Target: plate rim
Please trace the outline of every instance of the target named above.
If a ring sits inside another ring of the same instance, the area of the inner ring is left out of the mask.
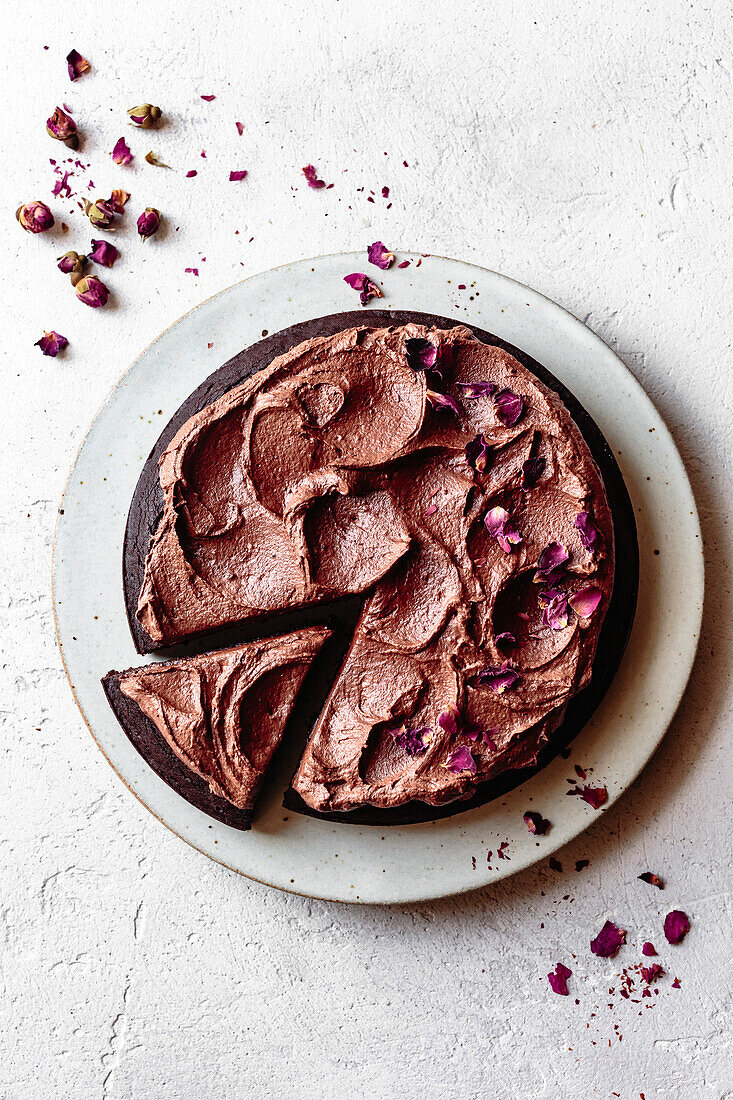
[[[168,325],[139,351],[113,383],[98,406],[75,451],[58,505],[51,549],[51,590],[54,630],[65,676],[85,725],[102,755],[124,786],[153,817],[187,845],[213,861],[244,878],[296,896],[355,905],[415,904],[459,895],[483,888],[533,866],[585,831],[598,817],[589,817],[582,828],[568,836],[549,842],[527,861],[494,869],[490,877],[461,885],[410,894],[386,900],[343,896],[334,897],[325,892],[313,893],[284,884],[270,882],[231,864],[202,847],[180,832],[151,807],[114,764],[95,733],[72,679],[60,634],[57,593],[57,550],[65,503],[73,475],[91,430],[114,394],[142,357],[172,330],[207,303],[254,279],[293,267],[331,260],[362,259],[361,250],[326,253],[293,260],[253,273],[222,288],[198,302]],[[650,407],[663,428],[672,451],[679,461],[679,471],[697,536],[698,550],[688,572],[687,583],[694,581],[692,599],[697,605],[697,612],[685,635],[688,640],[692,636],[694,643],[688,650],[679,678],[678,697],[657,739],[640,760],[634,774],[621,789],[611,795],[603,809],[604,813],[621,798],[644,769],[664,739],[684,697],[699,646],[705,593],[704,544],[697,506],[687,470],[668,426],[644,388],[621,358],[604,340],[573,313],[540,291],[498,271],[469,261],[432,253],[404,251],[406,257],[435,259],[475,270],[480,276],[488,275],[543,302],[577,325],[607,353],[611,354],[622,369],[635,397]],[[363,312],[367,320],[371,311],[367,306]]]

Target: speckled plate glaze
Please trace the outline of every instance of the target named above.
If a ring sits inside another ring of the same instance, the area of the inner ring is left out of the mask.
[[[598,815],[583,800],[566,796],[576,761],[609,790],[608,808],[634,780],[660,742],[685,688],[698,641],[703,597],[702,541],[693,497],[682,462],[667,429],[643,390],[614,353],[579,321],[540,294],[494,272],[446,258],[400,254],[413,262],[409,268],[376,274],[386,296],[372,303],[376,308],[413,309],[463,320],[494,332],[539,360],[576,395],[597,423],[617,457],[635,508],[640,550],[640,587],[636,620],[622,665],[605,699],[573,743],[571,759],[556,758],[536,776],[496,801],[450,818],[386,830],[323,821],[283,811],[280,799],[296,761],[286,748],[265,788],[252,832],[243,833],[211,819],[172,791],[139,757],[109,708],[99,681],[108,670],[138,664],[123,604],[120,562],[127,510],[143,463],[168,418],[217,365],[262,336],[308,318],[354,308],[354,296],[342,276],[365,267],[363,252],[300,261],[247,279],[209,299],[173,325],[140,355],[111,393],[89,429],[72,470],[60,509],[54,551],[54,608],[60,648],[74,696],[96,742],[128,789],[165,825],[192,846],[239,873],[272,886],[318,898],[367,903],[392,903],[424,900],[483,886],[531,865],[579,834]],[[521,815],[532,807],[554,823],[547,837],[529,834]],[[495,854],[505,841],[503,860]]]

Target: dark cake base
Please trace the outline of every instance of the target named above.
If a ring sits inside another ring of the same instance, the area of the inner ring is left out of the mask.
[[[152,642],[135,618],[149,542],[162,514],[163,499],[158,478],[158,459],[184,422],[280,355],[305,340],[361,325],[384,327],[413,323],[449,329],[465,322],[413,311],[366,310],[341,313],[293,325],[246,348],[212,374],[181,406],[164,429],[143,468],[131,502],[123,551],[123,587],[127,615],[136,648],[141,654],[160,650],[170,657],[199,652],[316,623],[328,623],[336,633],[313,664],[300,695],[287,736],[305,741],[322,707],[348,647],[364,597],[351,597],[338,603],[267,616],[167,648]],[[575,397],[547,369],[514,346],[475,326],[467,325],[481,341],[503,347],[560,397],[579,428],[602,475],[614,523],[616,557],[614,587],[600,637],[590,685],[570,702],[561,724],[532,767],[512,771],[482,783],[472,797],[435,808],[416,801],[389,810],[366,806],[346,813],[313,812],[291,788],[285,793],[284,805],[291,810],[332,821],[363,825],[403,825],[437,820],[479,806],[508,792],[545,766],[580,731],[603,698],[617,670],[631,631],[637,599],[639,565],[636,527],[631,503],[615,458],[597,426]],[[251,816],[210,793],[208,785],[183,765],[139,708],[120,693],[113,673],[103,683],[114,713],[137,750],[164,781],[199,809],[235,828],[249,829]]]

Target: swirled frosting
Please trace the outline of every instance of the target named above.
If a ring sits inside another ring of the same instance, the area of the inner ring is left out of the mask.
[[[471,793],[479,781],[532,762],[571,698],[587,684],[613,582],[613,527],[601,479],[584,439],[560,399],[506,351],[480,343],[466,327],[441,330],[409,325],[392,329],[357,328],[303,343],[186,421],[161,458],[160,475],[165,507],[147,558],[137,617],[155,643],[169,643],[222,625],[361,592],[366,600],[348,654],[292,781],[295,791],[314,809],[343,811],[365,803],[387,807],[417,799],[436,805]]]

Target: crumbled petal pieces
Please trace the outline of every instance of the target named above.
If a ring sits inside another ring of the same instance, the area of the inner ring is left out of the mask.
[[[52,116],[47,119],[46,128],[49,136],[64,143],[69,148],[73,150],[79,150],[79,137],[76,124],[69,114],[57,105]]]
[[[490,666],[483,670],[476,676],[475,681],[478,686],[490,688],[496,694],[502,694],[516,684],[520,677],[518,672],[510,667],[508,662],[504,662],[499,666]]]
[[[528,810],[523,814],[523,819],[530,832],[535,835],[546,835],[551,827],[550,821],[537,812]]]
[[[232,170],[229,174],[229,182],[238,182],[244,180],[248,174],[248,170]]]
[[[546,462],[543,456],[539,455],[528,459],[523,463],[522,470],[522,485],[527,488],[533,487],[539,480],[545,468]]]
[[[609,920],[604,925],[600,932],[590,943],[591,951],[599,957],[610,958],[614,957],[622,945],[626,944],[626,930],[620,928]]]
[[[521,543],[522,537],[512,520],[508,512],[502,506],[496,506],[489,511],[484,519],[484,525],[491,536],[495,538],[503,551],[507,554],[511,553],[513,547]]]
[[[124,138],[122,136],[116,143],[111,155],[115,163],[121,166],[130,164],[133,160],[133,156]]]
[[[161,116],[162,112],[160,108],[148,103],[128,109],[127,113],[133,124],[143,129],[148,129],[154,127]]]
[[[568,791],[567,795],[578,795],[596,810],[606,803],[608,796],[608,790],[604,787],[600,787],[594,788],[587,785],[581,788],[575,788]]]
[[[524,397],[507,388],[497,391],[493,398],[496,414],[499,420],[507,427],[513,427],[519,421],[524,409]]]
[[[641,967],[641,974],[642,978],[647,985],[651,984],[664,974],[663,967],[658,963],[654,963],[647,967]]]
[[[664,921],[664,933],[667,940],[670,944],[677,944],[683,941],[690,928],[690,921],[687,915],[683,911],[675,910],[667,914]]]
[[[145,161],[153,166],[170,169],[170,166],[165,163],[151,150],[145,156]]]
[[[477,762],[469,748],[466,746],[460,746],[450,752],[446,760],[442,766],[451,771],[457,774],[466,771],[472,774],[476,774],[477,770]]]
[[[602,590],[597,586],[593,585],[582,589],[572,595],[568,599],[568,604],[580,619],[589,619],[597,609],[600,603],[602,596]]]
[[[93,308],[103,307],[106,303],[109,297],[109,289],[100,279],[93,275],[89,275],[80,279],[75,286],[76,295],[80,301]]]
[[[394,737],[395,742],[409,755],[414,756],[420,755],[426,751],[432,739],[432,730],[427,727],[408,729],[403,725],[387,731]]]
[[[589,550],[593,550],[599,538],[599,531],[593,522],[589,512],[585,511],[578,514],[575,520],[575,527],[578,528],[580,540],[585,549]]]
[[[23,229],[28,232],[35,234],[44,232],[52,228],[55,223],[54,217],[48,206],[40,200],[23,204],[16,210],[16,218]]]
[[[72,82],[79,78],[85,72],[91,70],[91,65],[76,49],[72,49],[66,58],[69,77]]]
[[[376,266],[382,270],[386,270],[391,266],[395,259],[395,255],[387,249],[382,241],[376,241],[367,248],[368,262]]]
[[[651,872],[647,871],[639,875],[638,878],[646,883],[654,886],[660,889],[664,889],[664,882],[659,876]]]
[[[33,346],[39,346],[44,356],[55,357],[68,346],[68,339],[54,331],[44,332],[42,338]]]
[[[109,242],[102,240],[96,240],[92,239],[92,250],[89,254],[89,259],[102,266],[109,268],[113,266],[119,254],[117,248]]]
[[[486,470],[487,461],[489,453],[489,447],[482,433],[478,433],[473,440],[468,443],[465,448],[466,460],[469,466],[481,473]]]
[[[382,298],[383,294],[379,286],[372,281],[365,273],[353,273],[344,277],[344,281],[353,289],[359,292],[361,305],[366,305],[371,298]]]
[[[149,207],[145,209],[138,219],[137,224],[137,228],[140,238],[144,241],[156,233],[160,225],[161,219],[160,213],[157,209]]]
[[[554,972],[550,972],[547,976],[550,985],[554,993],[564,996],[569,996],[569,991],[567,985],[567,979],[572,975],[572,971],[562,963],[557,963]]]
[[[653,944],[649,941],[646,941],[643,945],[641,950],[643,955],[647,957],[656,956],[657,954]]]
[[[322,189],[326,187],[325,181],[319,179],[315,167],[311,164],[302,167],[303,176],[305,176],[309,188],[316,189]]]

